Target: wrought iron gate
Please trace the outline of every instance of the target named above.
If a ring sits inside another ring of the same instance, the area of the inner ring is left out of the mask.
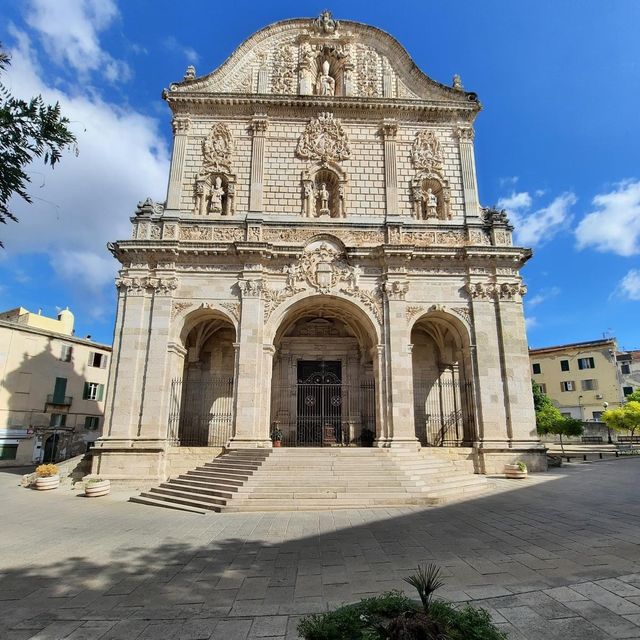
[[[424,446],[457,446],[474,439],[475,427],[472,386],[471,382],[463,382],[439,378],[437,379],[417,379],[414,384],[414,408],[416,432],[416,436]]]
[[[185,381],[178,379],[172,380],[169,413],[168,436],[171,441],[182,446],[225,446],[233,435],[233,393],[234,381],[232,377],[214,377],[199,381]]]
[[[364,380],[355,384],[342,383],[339,362],[327,362],[299,361],[298,366],[298,381],[295,385],[274,387],[273,395],[272,426],[283,431],[283,446],[297,446],[370,445],[375,437],[375,386],[373,380]],[[315,366],[316,370],[308,373]]]

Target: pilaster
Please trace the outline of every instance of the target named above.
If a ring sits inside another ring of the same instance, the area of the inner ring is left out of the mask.
[[[175,117],[172,123],[174,138],[169,181],[167,195],[167,201],[166,208],[169,210],[178,210],[180,207],[180,199],[182,187],[187,138],[191,122],[189,118],[183,117]]]
[[[395,279],[395,274],[387,274],[384,290],[386,301],[385,335],[387,344],[386,370],[388,382],[390,413],[387,414],[389,421],[387,447],[405,447],[418,448],[419,444],[415,434],[413,395],[412,359],[406,320],[406,295],[409,289],[409,282],[403,278]]]
[[[265,142],[266,133],[268,122],[266,115],[257,115],[252,119],[251,128],[253,136],[252,141],[251,176],[250,197],[249,210],[253,212],[258,212],[263,210],[264,177],[264,164]]]
[[[262,298],[263,282],[261,274],[252,271],[238,282],[242,299],[237,358],[234,414],[235,418],[235,432],[230,444],[231,448],[251,448],[271,446],[268,431],[268,419],[263,413],[264,373],[265,356],[263,344],[263,302]]]
[[[397,177],[396,140],[398,127],[396,119],[389,118],[383,121],[382,132],[384,143],[385,188],[386,202],[386,212],[387,216],[398,214],[398,192]]]
[[[465,206],[466,217],[478,217],[480,212],[477,183],[473,143],[474,137],[474,130],[470,127],[458,127],[456,132],[459,142],[461,169]]]

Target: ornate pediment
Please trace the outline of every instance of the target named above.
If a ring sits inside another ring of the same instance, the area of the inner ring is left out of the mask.
[[[171,85],[167,96],[193,93],[229,94],[315,95],[329,97],[377,98],[448,101],[468,104],[472,94],[465,93],[458,79],[452,88],[435,82],[422,73],[397,41],[379,29],[351,21],[338,21],[327,11],[323,11],[317,19],[295,19],[275,23],[257,32],[242,44],[221,67],[206,76],[196,77],[194,67],[189,67],[182,82]]]

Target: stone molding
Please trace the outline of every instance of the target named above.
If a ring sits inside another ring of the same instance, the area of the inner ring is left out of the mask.
[[[384,282],[383,289],[386,295],[389,300],[405,300],[409,289],[409,282],[406,280],[399,280],[389,281]]]
[[[487,283],[477,282],[475,283],[467,283],[464,288],[472,299],[520,300],[527,292],[527,287],[520,282]]]
[[[148,292],[153,292],[162,295],[169,295],[179,287],[179,279],[175,277],[164,278],[147,276],[141,277],[119,276],[115,281],[116,288],[123,290],[130,295],[141,295]]]

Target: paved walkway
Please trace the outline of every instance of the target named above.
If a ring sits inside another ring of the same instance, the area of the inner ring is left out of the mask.
[[[501,481],[498,493],[438,508],[414,508],[295,513],[196,515],[126,503],[123,494],[91,500],[78,497],[75,491],[36,492],[17,487],[19,476],[0,472],[2,515],[0,527],[0,637],[4,640],[130,640],[296,638],[295,628],[300,615],[406,585],[401,581],[418,563],[437,562],[443,569],[447,583],[440,595],[485,606],[513,639],[589,640],[615,638],[640,638],[640,504],[638,497],[640,458],[568,466],[524,481]]]

